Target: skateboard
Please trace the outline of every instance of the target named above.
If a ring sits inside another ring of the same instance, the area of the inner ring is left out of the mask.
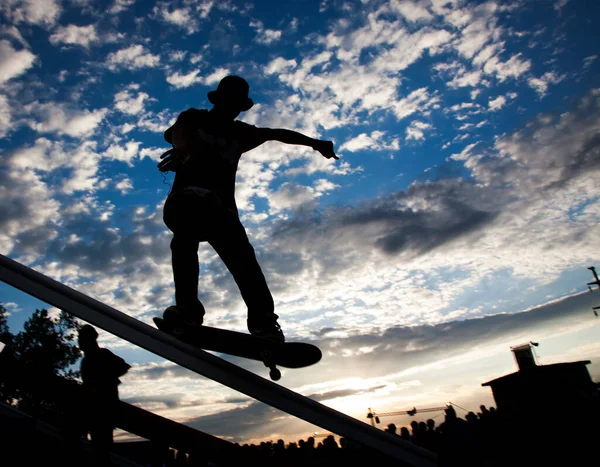
[[[319,348],[311,344],[298,342],[291,342],[279,343],[245,333],[206,326],[193,327],[174,320],[167,320],[156,317],[153,320],[158,329],[171,335],[180,340],[203,350],[207,350],[263,362],[266,367],[270,370],[269,374],[271,379],[277,382],[281,377],[281,373],[277,366],[289,368],[300,368],[312,365],[320,361],[322,354]]]

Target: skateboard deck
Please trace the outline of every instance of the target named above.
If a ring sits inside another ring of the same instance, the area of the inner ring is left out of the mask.
[[[153,320],[158,329],[167,333],[186,343],[202,349],[263,362],[270,370],[270,379],[277,380],[282,376],[277,366],[289,368],[300,368],[312,365],[320,361],[322,354],[319,348],[311,344],[298,342],[291,342],[279,343],[245,333],[206,326],[194,327],[188,326],[161,318],[155,317]]]

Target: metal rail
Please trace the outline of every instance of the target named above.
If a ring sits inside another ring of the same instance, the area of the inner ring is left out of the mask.
[[[213,355],[172,337],[103,303],[54,280],[5,256],[0,254],[0,280],[24,292],[151,352],[260,401],[322,428],[360,443],[416,467],[432,467],[436,465],[436,454],[384,432],[252,373]]]

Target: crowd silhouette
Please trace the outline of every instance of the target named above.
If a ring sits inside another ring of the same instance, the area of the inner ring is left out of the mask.
[[[579,417],[572,417],[577,425],[568,430],[560,426],[545,429],[531,420],[526,424],[518,417],[481,405],[478,412],[468,411],[462,418],[451,405],[445,410],[444,419],[439,424],[432,418],[425,421],[414,421],[399,428],[392,422],[383,431],[438,454],[438,467],[458,467],[543,466],[566,465],[590,466],[595,465],[594,441],[598,433],[595,423],[584,425]],[[173,466],[184,465],[197,467],[253,465],[293,467],[334,465],[354,465],[403,466],[404,464],[355,441],[329,435],[318,441],[315,437],[287,443],[282,439],[254,444],[233,445],[230,450],[208,453],[201,449],[189,452],[170,450],[160,456],[160,462],[147,461],[139,463],[146,467]]]
[[[398,466],[403,464],[357,442],[342,437],[338,438],[330,434],[319,441],[314,437],[287,443],[282,439],[275,441],[266,441],[259,444],[236,444],[234,449],[226,454],[222,452],[215,458],[208,458],[202,451],[189,453],[172,450],[166,457],[167,461],[166,466],[186,465],[191,466],[227,466],[240,465],[244,459],[260,460],[260,465],[271,466],[286,466],[295,467],[368,462],[383,466]],[[481,405],[478,413],[468,412],[464,419],[459,417],[452,405],[446,409],[444,420],[438,425],[434,419],[419,422],[413,421],[407,426],[402,426],[399,431],[395,424],[389,423],[384,431],[437,454],[439,466],[487,466],[504,465],[503,457],[494,450],[494,440],[498,435],[501,419],[495,408]],[[162,464],[146,462],[147,467],[157,467]],[[161,462],[165,461],[165,456],[161,456]],[[498,445],[497,449],[506,449]]]

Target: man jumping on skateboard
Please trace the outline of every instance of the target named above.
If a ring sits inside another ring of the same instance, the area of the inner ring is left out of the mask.
[[[242,154],[255,148],[268,141],[278,141],[289,144],[309,146],[328,159],[337,159],[332,141],[313,139],[295,131],[283,129],[260,128],[235,120],[241,112],[249,110],[255,103],[248,97],[249,85],[242,77],[228,76],[221,80],[216,90],[208,92],[208,99],[214,105],[211,110],[190,108],[179,115],[174,125],[165,131],[163,138],[174,147],[162,155],[158,167],[161,172],[175,171],[173,187],[165,202],[163,220],[173,235],[171,246],[176,305],[165,309],[165,320],[174,317],[192,326],[202,326],[205,308],[198,298],[199,263],[197,254],[200,242],[208,242],[215,250],[234,278],[248,310],[247,321],[248,330],[253,335],[284,342],[285,338],[277,320],[273,299],[244,228],[240,221],[234,195],[238,163]]]

